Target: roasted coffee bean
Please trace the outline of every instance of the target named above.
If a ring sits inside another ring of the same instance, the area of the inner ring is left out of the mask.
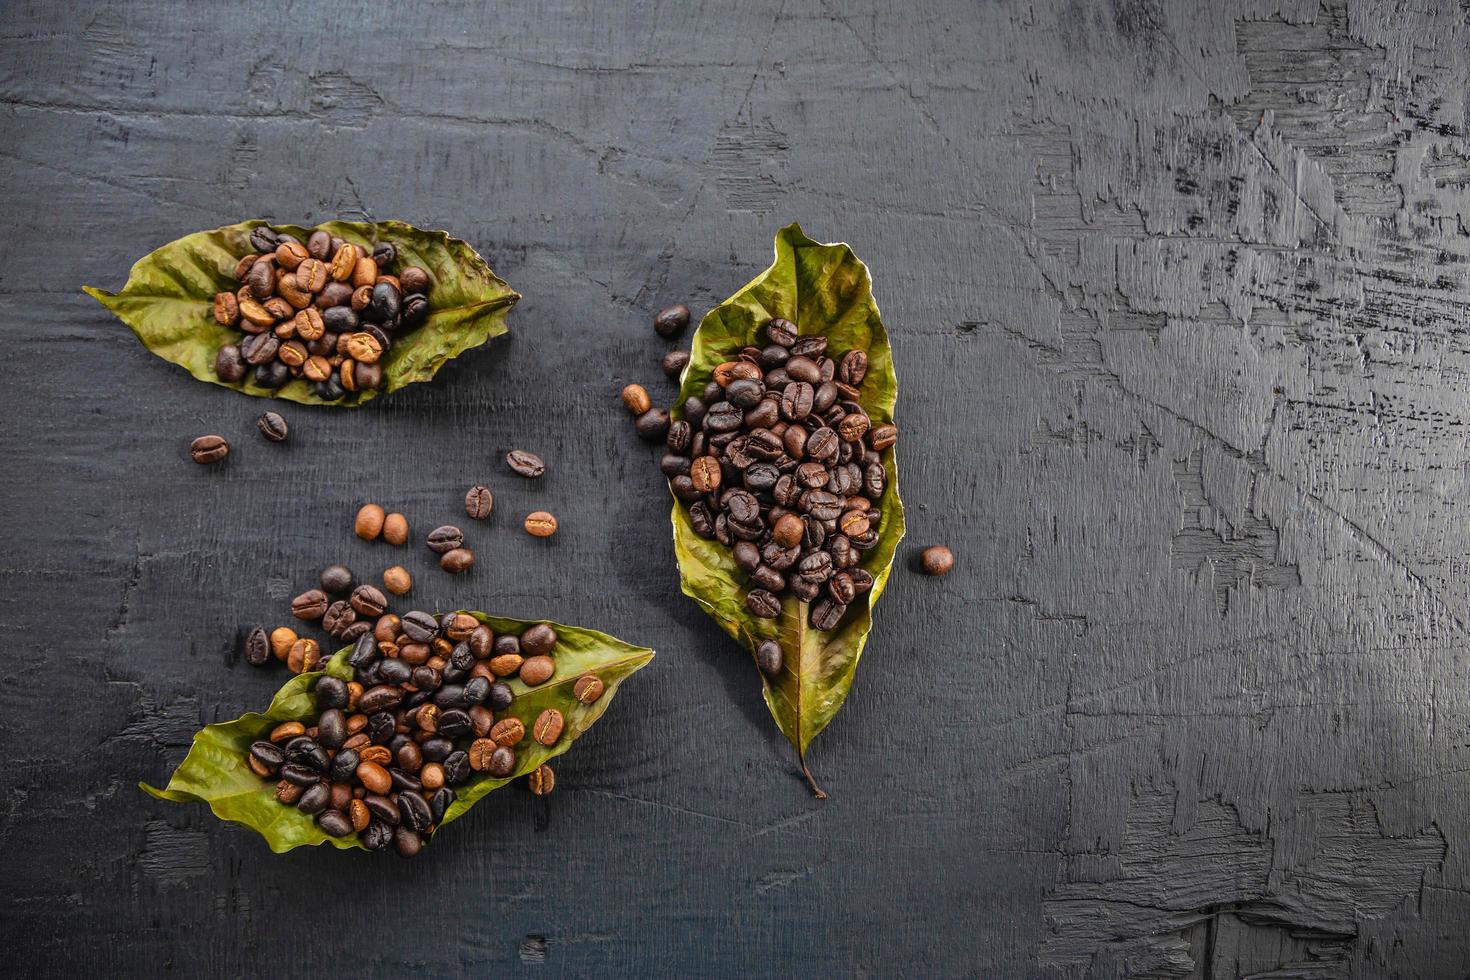
[[[853,349],[848,351],[842,356],[838,370],[837,377],[845,384],[856,387],[861,385],[866,375],[868,367],[868,356],[865,351],[858,349]]]
[[[362,584],[353,589],[350,598],[351,608],[362,615],[376,618],[382,615],[386,609],[387,601],[382,592],[373,586],[366,584]]]
[[[272,656],[270,639],[263,628],[257,626],[247,634],[244,645],[244,657],[251,666],[263,666],[269,662]]]
[[[311,589],[294,598],[291,605],[292,613],[296,618],[309,621],[321,619],[330,605],[330,601],[325,593],[318,589]]]
[[[418,791],[404,790],[398,795],[397,804],[400,820],[400,828],[406,827],[417,832],[426,832],[432,822],[432,814],[427,801]]]
[[[820,631],[830,631],[836,627],[846,612],[847,606],[829,599],[821,599],[811,607],[810,622],[812,627]]]
[[[857,590],[849,571],[841,571],[832,576],[827,585],[828,590],[835,601],[845,605],[851,603],[857,594]]]
[[[670,423],[665,439],[666,446],[671,454],[687,454],[689,449],[692,436],[692,429],[689,422],[682,420],[678,420]]]
[[[754,615],[762,618],[775,619],[779,617],[781,612],[781,606],[780,599],[771,592],[761,589],[754,589],[747,594],[745,603],[748,611]]]
[[[494,778],[507,778],[515,771],[515,751],[508,747],[496,747],[490,754],[484,769]]]
[[[648,442],[656,442],[666,439],[670,423],[669,412],[661,408],[653,408],[638,416],[634,421],[635,430],[640,438]]]
[[[677,380],[690,360],[690,352],[682,349],[675,349],[666,353],[661,360],[661,368],[667,377],[673,380]]]
[[[524,525],[525,530],[533,536],[545,538],[555,534],[558,528],[558,522],[554,515],[544,511],[538,511],[532,513],[525,518]]]
[[[782,417],[794,422],[804,419],[812,413],[814,390],[810,384],[799,381],[786,385],[781,398],[780,408]]]
[[[402,616],[401,627],[404,633],[414,642],[425,643],[432,639],[439,627],[438,621],[430,614],[420,611],[412,611]]]
[[[403,699],[404,692],[396,685],[388,684],[382,684],[371,687],[359,698],[358,709],[364,713],[370,714],[391,709],[397,706]]]
[[[587,674],[578,678],[574,685],[573,692],[575,698],[582,704],[592,704],[601,698],[605,690],[605,684],[600,678],[592,674]]]
[[[775,680],[781,674],[784,661],[783,651],[779,643],[773,640],[765,640],[758,645],[755,655],[757,664],[762,673]]]
[[[520,669],[519,676],[522,682],[529,686],[538,686],[551,678],[555,671],[554,661],[549,656],[534,656],[525,660]]]
[[[363,315],[368,319],[377,323],[386,323],[392,321],[401,311],[401,293],[391,282],[380,279],[371,289],[371,298],[368,306]]]
[[[356,621],[357,613],[347,601],[338,601],[330,604],[322,618],[322,627],[329,635],[340,638],[341,632]]]
[[[481,485],[476,485],[469,488],[465,495],[464,505],[467,516],[475,520],[483,520],[489,517],[493,508],[493,495],[488,487]]]
[[[690,319],[690,311],[687,305],[681,303],[666,308],[658,313],[654,320],[654,328],[660,337],[670,339],[678,335],[688,326]]]
[[[349,654],[348,662],[360,672],[369,669],[379,658],[376,639],[370,635],[365,635],[356,640],[351,654]]]
[[[747,489],[755,493],[764,493],[772,490],[781,475],[779,471],[774,465],[767,463],[756,463],[747,468],[744,475],[744,484]]]
[[[474,563],[474,556],[472,550],[465,548],[456,548],[443,554],[440,558],[440,565],[443,570],[452,574],[460,574],[470,569]]]
[[[555,775],[551,766],[543,764],[529,774],[527,778],[527,786],[533,794],[539,796],[544,796],[549,794],[553,791],[555,783]]]
[[[490,694],[485,703],[492,711],[503,711],[513,703],[515,695],[509,685],[504,683],[494,683],[491,688]]]
[[[282,442],[286,440],[290,429],[285,419],[277,413],[268,411],[262,414],[257,420],[257,426],[262,435],[268,440],[274,442]]]
[[[727,401],[719,401],[712,405],[703,417],[703,428],[709,433],[732,432],[740,428],[744,418],[743,411]]]
[[[397,854],[404,858],[413,858],[421,852],[423,844],[421,836],[416,832],[404,826],[398,826],[394,832],[393,843]]]
[[[688,456],[676,455],[672,453],[662,455],[660,462],[660,469],[666,477],[671,478],[678,476],[689,476],[691,468],[691,461]]]
[[[317,706],[321,710],[339,710],[348,707],[349,694],[346,682],[336,677],[329,675],[324,675],[318,679],[314,690]]]
[[[379,537],[382,533],[385,516],[384,509],[379,505],[370,503],[362,506],[355,517],[354,530],[359,538],[370,541]]]
[[[684,416],[691,426],[697,429],[702,426],[703,421],[707,413],[707,401],[697,396],[690,396],[684,402]]]
[[[442,525],[429,533],[425,540],[427,547],[431,550],[441,555],[464,545],[464,533],[457,527],[450,525]]]
[[[233,383],[243,379],[249,368],[248,364],[243,357],[239,346],[231,344],[222,346],[217,352],[214,364],[215,373],[221,380]]]
[[[787,587],[787,579],[782,573],[766,565],[760,565],[750,575],[752,581],[759,586],[774,593],[779,593]]]
[[[394,512],[385,515],[382,527],[382,539],[393,546],[401,546],[407,542],[409,535],[409,528],[406,518],[401,513]]]
[[[868,441],[873,450],[880,452],[893,446],[896,442],[898,435],[897,427],[890,423],[873,427],[868,434]]]
[[[749,379],[736,379],[726,389],[726,400],[737,407],[743,409],[750,409],[756,406],[763,398],[765,394],[764,386],[758,381]]]
[[[254,742],[250,747],[249,753],[252,758],[273,771],[279,769],[285,761],[285,754],[281,748],[270,741],[262,740]]]
[[[544,461],[538,456],[528,451],[516,449],[507,454],[506,461],[511,470],[520,476],[532,479],[541,477],[545,472],[546,467]]]
[[[733,557],[738,567],[747,572],[753,571],[762,561],[760,548],[752,542],[741,541],[734,544],[732,551]]]
[[[330,708],[321,712],[317,722],[317,738],[321,745],[329,749],[338,749],[347,738],[346,720],[345,716],[339,708]]]
[[[394,566],[384,570],[382,577],[385,587],[390,593],[400,596],[405,595],[412,589],[412,578],[409,572],[401,566]]]
[[[772,343],[789,349],[797,341],[798,331],[797,326],[787,319],[775,318],[766,324],[764,330],[766,338]]]
[[[629,412],[637,416],[649,411],[652,406],[650,397],[643,386],[636,384],[629,384],[622,389],[621,396],[622,402]]]
[[[317,782],[305,789],[297,803],[297,809],[306,814],[317,814],[326,809],[329,804],[331,795],[330,789],[325,783]]]
[[[721,468],[718,458],[711,456],[701,456],[691,462],[689,475],[694,488],[702,493],[709,493],[714,491],[720,486],[721,478]]]
[[[934,545],[923,550],[921,557],[921,566],[924,572],[932,576],[942,576],[951,571],[954,565],[954,557],[950,549],[942,545]]]
[[[194,462],[205,465],[220,462],[228,456],[230,449],[229,443],[224,437],[212,434],[198,437],[190,443],[190,455]]]
[[[790,352],[785,347],[774,344],[770,344],[761,350],[758,359],[759,365],[767,371],[782,368],[790,356]]]
[[[692,530],[699,536],[707,539],[712,537],[714,533],[714,520],[706,503],[700,500],[689,508],[689,519]]]

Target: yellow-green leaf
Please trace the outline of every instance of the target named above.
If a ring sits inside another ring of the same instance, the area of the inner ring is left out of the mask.
[[[774,682],[761,676],[765,700],[779,728],[797,750],[803,766],[810,741],[828,725],[845,700],[872,625],[872,610],[888,580],[897,546],[906,531],[895,457],[890,450],[884,462],[889,484],[878,508],[881,515],[879,543],[864,555],[860,565],[875,577],[872,590],[855,600],[838,629],[826,634],[808,626],[808,605],[787,595],[779,620],[751,616],[743,602],[748,583],[727,547],[694,534],[686,507],[675,500],[671,519],[683,590],[753,654],[760,641],[777,638],[784,651],[784,669]],[[892,421],[898,386],[889,340],[873,297],[868,269],[846,244],[823,244],[808,238],[795,223],[775,235],[775,260],[770,267],[703,318],[695,334],[674,417],[681,417],[683,400],[702,393],[716,366],[737,356],[744,347],[759,343],[759,330],[774,317],[794,322],[802,335],[827,335],[832,353],[861,348],[868,352],[869,366],[859,401],[875,425]]]
[[[83,289],[129,326],[151,352],[186,369],[195,378],[256,396],[275,397],[305,404],[353,407],[412,383],[429,380],[443,364],[468,349],[507,332],[506,316],[520,296],[497,276],[471,246],[441,231],[421,230],[401,222],[328,222],[317,227],[369,251],[380,241],[392,242],[398,250],[400,266],[417,265],[429,271],[432,281],[429,318],[417,328],[400,334],[382,361],[384,378],[381,389],[351,393],[337,402],[320,399],[309,382],[296,378],[275,391],[255,384],[250,374],[238,384],[220,380],[213,370],[218,348],[242,341],[241,331],[219,325],[213,318],[212,303],[215,293],[239,289],[233,270],[241,257],[254,251],[249,242],[250,231],[268,222],[253,220],[185,236],[151,252],[134,264],[123,290],[115,294],[88,286]],[[313,229],[270,222],[271,227],[305,241]]]
[[[165,801],[207,803],[218,818],[244,825],[260,833],[277,854],[299,846],[328,842],[341,849],[363,848],[355,835],[337,839],[323,832],[313,818],[275,800],[275,785],[250,771],[247,756],[249,746],[283,721],[312,722],[318,713],[313,689],[324,672],[350,681],[354,671],[346,662],[351,646],[337,652],[322,671],[295,676],[279,690],[265,713],[248,713],[232,721],[207,726],[197,733],[189,753],[162,790],[140,783],[141,789]],[[509,777],[498,779],[481,772],[455,790],[456,797],[439,828],[463,816],[479,799],[566,751],[607,710],[620,683],[651,660],[654,651],[632,645],[595,630],[552,624],[559,637],[553,654],[557,670],[552,680],[532,689],[517,679],[510,681],[516,700],[496,718],[515,717],[530,731],[537,716],[547,708],[558,708],[566,720],[561,738],[549,748],[527,738],[517,749],[517,770]],[[592,673],[605,683],[603,696],[590,705],[582,704],[572,693],[576,679]],[[535,622],[470,613],[497,632],[520,633]]]

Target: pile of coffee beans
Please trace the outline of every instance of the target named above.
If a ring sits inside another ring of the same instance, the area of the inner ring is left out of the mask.
[[[517,770],[517,748],[528,738],[545,748],[557,745],[566,721],[555,707],[540,712],[529,726],[507,712],[516,698],[507,680],[517,676],[530,687],[544,684],[555,675],[556,631],[548,624],[535,624],[520,632],[498,634],[467,613],[436,616],[415,610],[402,615],[382,614],[358,637],[348,659],[355,676],[350,683],[326,674],[314,686],[318,715],[311,723],[289,722],[276,726],[248,748],[248,765],[261,779],[275,780],[277,801],[313,816],[324,832],[337,838],[355,834],[369,850],[393,848],[405,858],[416,855],[456,798],[456,789],[480,774],[506,779]],[[573,690],[580,703],[595,703],[606,687],[601,679],[590,673],[579,678]],[[529,775],[529,788],[539,796],[551,792],[555,774],[545,764]]]
[[[314,382],[315,395],[327,401],[341,400],[347,393],[378,388],[383,382],[382,360],[397,336],[422,324],[429,314],[430,275],[417,265],[389,272],[399,264],[395,245],[380,241],[370,252],[319,229],[305,241],[262,225],[252,231],[249,242],[256,251],[241,258],[234,271],[240,289],[215,295],[212,312],[217,323],[244,332],[241,343],[222,346],[215,357],[215,374],[223,381],[235,383],[250,375],[255,384],[275,390],[296,377]]]
[[[897,442],[897,428],[891,424],[874,424],[859,402],[869,363],[866,350],[830,351],[827,336],[800,335],[796,324],[778,317],[763,326],[764,346],[747,346],[736,359],[720,364],[703,392],[685,399],[682,420],[665,422],[666,453],[660,463],[676,497],[686,504],[694,533],[727,545],[751,585],[744,600],[748,611],[763,618],[779,618],[783,594],[811,603],[810,624],[828,632],[839,624],[853,600],[873,587],[873,574],[860,567],[863,555],[879,542],[880,502],[888,486],[882,454]],[[638,416],[640,435],[646,426],[651,410]]]

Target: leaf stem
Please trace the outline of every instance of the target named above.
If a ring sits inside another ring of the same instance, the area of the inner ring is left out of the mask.
[[[813,791],[815,797],[819,799],[827,799],[828,795],[818,786],[803,757],[799,756],[802,772],[808,781]]]

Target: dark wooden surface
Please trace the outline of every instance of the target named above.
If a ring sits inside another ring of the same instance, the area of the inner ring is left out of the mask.
[[[1470,956],[1467,428],[1470,15],[1462,3],[1113,0],[1109,2],[341,3],[7,3],[0,41],[0,289],[4,295],[0,585],[0,926],[13,975],[182,976],[312,975],[1290,977],[1464,977]],[[766,265],[774,230],[796,218],[817,238],[848,241],[871,266],[902,376],[900,455],[911,533],[900,560],[941,539],[960,556],[947,580],[896,571],[849,702],[812,753],[831,800],[813,801],[762,704],[751,665],[677,589],[663,485],[616,400],[631,379],[668,398],[649,316],[677,299],[704,311]],[[234,652],[244,628],[283,621],[286,599],[334,559],[371,576],[403,555],[350,538],[352,509],[366,499],[405,511],[420,532],[457,514],[464,486],[483,479],[497,492],[495,519],[472,529],[475,573],[451,580],[410,549],[421,602],[593,625],[660,652],[562,766],[553,798],[498,792],[412,863],[309,849],[273,857],[251,833],[140,794],[136,780],[164,781],[199,726],[263,704],[284,675],[244,667]],[[120,287],[134,258],[188,231],[251,217],[402,219],[467,237],[524,296],[508,336],[460,359],[435,380],[357,412],[289,408],[291,444],[267,446],[251,430],[265,403],[200,384],[148,353],[78,287]],[[544,453],[551,470],[538,485],[511,478],[498,460],[513,445]],[[215,430],[238,446],[219,470],[189,463],[187,441]],[[540,507],[562,519],[552,542],[530,540],[515,525]]]

